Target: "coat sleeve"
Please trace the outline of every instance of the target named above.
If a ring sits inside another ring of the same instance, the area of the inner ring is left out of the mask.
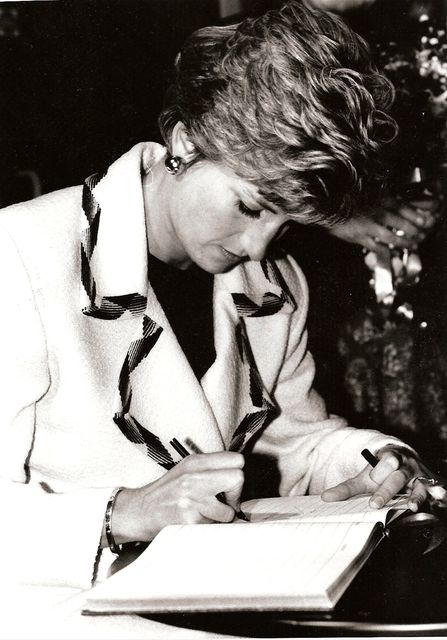
[[[320,493],[325,489],[357,474],[366,465],[360,451],[366,447],[375,452],[384,445],[393,443],[404,446],[399,440],[376,431],[349,427],[344,419],[327,413],[324,401],[313,388],[315,368],[313,359],[307,348],[307,337],[306,324],[308,305],[308,289],[304,276],[294,261],[290,260],[289,267],[291,290],[298,303],[297,309],[290,315],[287,330],[277,339],[286,343],[277,378],[273,386],[273,397],[281,412],[265,430],[254,447],[255,452],[275,459],[280,476],[280,495],[295,494]],[[257,353],[256,361],[262,377],[262,371],[271,365],[268,361],[263,362],[263,357],[271,358],[271,350],[266,344]]]
[[[36,404],[47,392],[50,386],[50,378],[44,330],[28,275],[14,242],[5,230],[0,226],[0,298],[2,306],[0,340],[0,386],[1,392],[0,431],[0,502],[2,513],[2,524],[0,528],[0,545],[7,559],[2,568],[2,578],[33,584],[61,584],[85,588],[91,584],[102,528],[104,511],[111,489],[84,489],[63,494],[52,493],[50,489],[30,480],[29,463],[35,438]]]

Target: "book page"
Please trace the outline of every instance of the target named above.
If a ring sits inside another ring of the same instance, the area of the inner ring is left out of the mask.
[[[137,560],[89,592],[85,610],[90,612],[155,611],[183,611],[281,609],[301,610],[330,609],[357,572],[360,565],[359,558],[367,556],[366,550],[376,525],[372,523],[265,523],[174,525],[165,528]]]
[[[391,511],[407,509],[405,497],[396,498],[392,500],[384,507],[380,509],[374,509],[369,506],[370,495],[357,496],[344,501],[330,502],[324,502],[318,494],[309,496],[292,496],[251,500],[243,503],[241,507],[243,511],[249,518],[251,522],[276,521],[280,522],[289,521],[312,522],[380,522],[384,525]]]

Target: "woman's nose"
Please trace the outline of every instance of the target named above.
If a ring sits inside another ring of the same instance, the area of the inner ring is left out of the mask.
[[[243,235],[242,240],[243,249],[250,260],[259,261],[263,259],[267,252],[269,245],[278,233],[281,223],[274,220],[259,225],[255,224],[246,229]]]

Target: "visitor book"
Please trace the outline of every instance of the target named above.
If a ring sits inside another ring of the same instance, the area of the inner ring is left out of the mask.
[[[250,520],[221,524],[170,525],[164,528],[136,560],[88,592],[83,611],[90,614],[135,612],[140,613],[208,611],[276,610],[303,611],[332,609],[383,536],[386,524],[404,508],[405,499],[395,500],[382,509],[372,509],[368,506],[369,496],[362,496],[341,502],[326,503],[318,496],[296,496],[254,500],[243,503],[241,508]]]

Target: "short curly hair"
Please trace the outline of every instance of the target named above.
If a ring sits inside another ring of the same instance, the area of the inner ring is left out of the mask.
[[[258,18],[249,18],[237,24],[202,28],[191,35],[177,56],[174,81],[167,93],[165,104],[159,118],[160,129],[168,149],[173,128],[178,121],[183,122],[197,151],[197,160],[206,159],[226,164],[239,176],[253,183],[265,199],[300,222],[329,224],[349,218],[369,177],[377,175],[379,153],[384,143],[395,137],[396,125],[386,111],[391,106],[394,94],[391,84],[372,66],[368,45],[340,18],[328,12],[310,9],[297,0],[292,0]]]

